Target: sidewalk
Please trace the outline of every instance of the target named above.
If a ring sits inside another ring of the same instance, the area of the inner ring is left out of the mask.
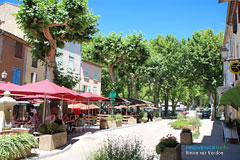
[[[224,141],[222,133],[222,128],[221,121],[214,121],[211,133],[209,136],[205,135],[202,140],[201,143],[194,143],[194,144],[190,146],[182,145],[182,160],[203,160],[201,159],[208,160],[228,160],[226,159],[235,160],[239,160],[240,154],[240,144],[226,144]],[[214,146],[220,146],[223,148],[219,149],[218,149]],[[205,147],[205,150],[204,148],[200,149],[200,147]],[[210,129],[211,128],[207,129],[210,130]]]

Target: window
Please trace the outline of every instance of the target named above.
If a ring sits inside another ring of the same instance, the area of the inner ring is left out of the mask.
[[[97,87],[94,87],[93,89],[93,93],[96,94],[97,94]]]
[[[73,59],[70,58],[68,64],[68,68],[72,70],[70,71],[73,71],[73,66],[74,68],[73,63]]]
[[[85,85],[82,85],[81,92],[83,92],[84,94],[85,90]]]
[[[32,61],[32,67],[37,68],[38,66],[38,61],[36,60],[37,61],[33,60]]]
[[[94,71],[94,80],[98,80],[98,72]]]
[[[238,25],[237,20],[237,15],[236,11],[235,11],[232,18],[233,28],[233,33],[237,34],[237,31],[238,27],[237,29]]]
[[[13,68],[13,72],[12,83],[20,85],[21,77],[21,69]]]
[[[87,89],[88,92],[91,92],[91,86],[88,86]]]
[[[21,43],[17,42],[16,41],[15,55],[15,57],[20,58],[22,58],[23,45]]]
[[[74,44],[72,43],[70,43],[69,53],[69,57],[74,58]]]
[[[87,78],[88,78],[88,69],[84,69],[84,77]]]
[[[62,66],[62,57],[56,57],[56,62],[59,68],[60,67]]]
[[[37,82],[37,73],[36,72],[32,72],[31,74],[31,78],[30,82],[33,83]]]

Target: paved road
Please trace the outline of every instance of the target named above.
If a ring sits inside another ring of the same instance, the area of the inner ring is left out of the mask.
[[[144,124],[140,124],[132,126],[110,130],[106,130],[94,133],[95,134],[86,134],[75,138],[72,140],[76,141],[69,150],[65,152],[58,155],[46,158],[46,159],[51,160],[84,160],[90,155],[92,151],[97,149],[103,142],[105,140],[110,137],[113,138],[120,137],[124,138],[125,137],[137,137],[141,139],[143,143],[147,150],[151,152],[155,153],[155,147],[158,143],[160,139],[168,134],[171,134],[177,137],[178,141],[180,137],[180,130],[175,130],[169,127],[168,123],[173,120],[162,120],[155,122],[151,122]],[[202,125],[200,129],[201,135],[199,139],[195,140],[195,142],[201,142],[202,137],[211,135],[212,125],[213,127],[213,122],[209,120],[202,120]],[[189,156],[185,155],[186,149],[185,151],[183,145],[183,158],[185,159],[196,158],[196,156]]]

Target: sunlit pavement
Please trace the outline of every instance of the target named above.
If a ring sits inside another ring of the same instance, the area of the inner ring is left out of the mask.
[[[83,160],[87,158],[93,151],[98,149],[102,145],[103,141],[110,137],[110,138],[114,138],[118,137],[123,138],[136,137],[142,140],[143,144],[149,152],[155,153],[155,147],[158,143],[160,139],[168,134],[173,134],[171,135],[176,136],[179,142],[180,136],[180,130],[175,130],[171,128],[168,123],[174,120],[162,120],[155,122],[150,122],[145,124],[141,124],[119,128],[111,130],[104,130],[98,131],[94,133],[89,132],[86,134],[73,138],[72,141],[74,141],[70,149],[63,153],[53,156],[42,159],[57,160],[64,160],[68,159],[75,160]],[[202,152],[202,150],[197,149],[199,150],[186,148],[188,146],[182,145],[182,159],[186,160],[209,159],[225,159],[231,157],[231,160],[238,159],[236,156],[240,155],[240,145],[236,144],[225,144],[222,138],[221,125],[220,121],[213,122],[208,119],[204,119],[206,120],[201,120],[202,124],[200,128],[200,135],[199,139],[194,140],[194,144],[190,146],[220,146],[225,145],[230,148],[225,150],[221,150],[223,153],[223,155],[214,156],[213,150],[205,150],[206,155],[189,155],[188,153],[192,152]],[[212,154],[208,156],[207,154]]]

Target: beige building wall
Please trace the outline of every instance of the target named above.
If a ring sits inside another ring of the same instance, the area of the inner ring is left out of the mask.
[[[99,65],[86,60],[82,60],[81,69],[81,79],[80,83],[81,87],[81,92],[90,92],[94,93],[98,95],[101,95],[101,74],[102,66]],[[86,68],[88,72],[88,74],[87,78],[84,74]],[[97,72],[97,79],[94,78],[94,72]],[[94,89],[95,87],[96,91],[94,91]]]
[[[25,84],[28,84],[29,83],[41,81],[45,79],[45,67],[42,63],[38,61],[37,64],[37,68],[33,67],[32,66],[32,56],[29,46],[27,49],[27,53],[28,53],[26,57],[27,58],[26,63],[26,69],[25,80]],[[30,76],[34,75],[33,76],[33,77]]]
[[[9,32],[13,34],[18,37],[22,38],[23,40],[23,33],[19,28],[15,20],[15,18],[13,15],[13,14],[18,12],[19,8],[17,5],[6,2],[1,4],[0,5],[0,20],[5,22],[1,25],[0,24],[0,28]],[[27,52],[25,59],[25,66],[24,71],[25,69],[25,74],[23,80],[23,84],[31,83],[31,74],[37,75],[35,76],[37,80],[32,82],[40,81],[45,79],[45,66],[40,62],[38,62],[38,67],[36,68],[32,67],[32,56],[31,49],[30,47],[26,47],[26,54]]]
[[[6,2],[1,4],[0,5],[0,19],[1,21],[5,21],[1,26],[0,24],[0,29],[6,30],[7,31],[23,39],[23,32],[19,29],[17,23],[16,25],[15,17],[11,14],[18,12],[19,8],[17,5]]]

